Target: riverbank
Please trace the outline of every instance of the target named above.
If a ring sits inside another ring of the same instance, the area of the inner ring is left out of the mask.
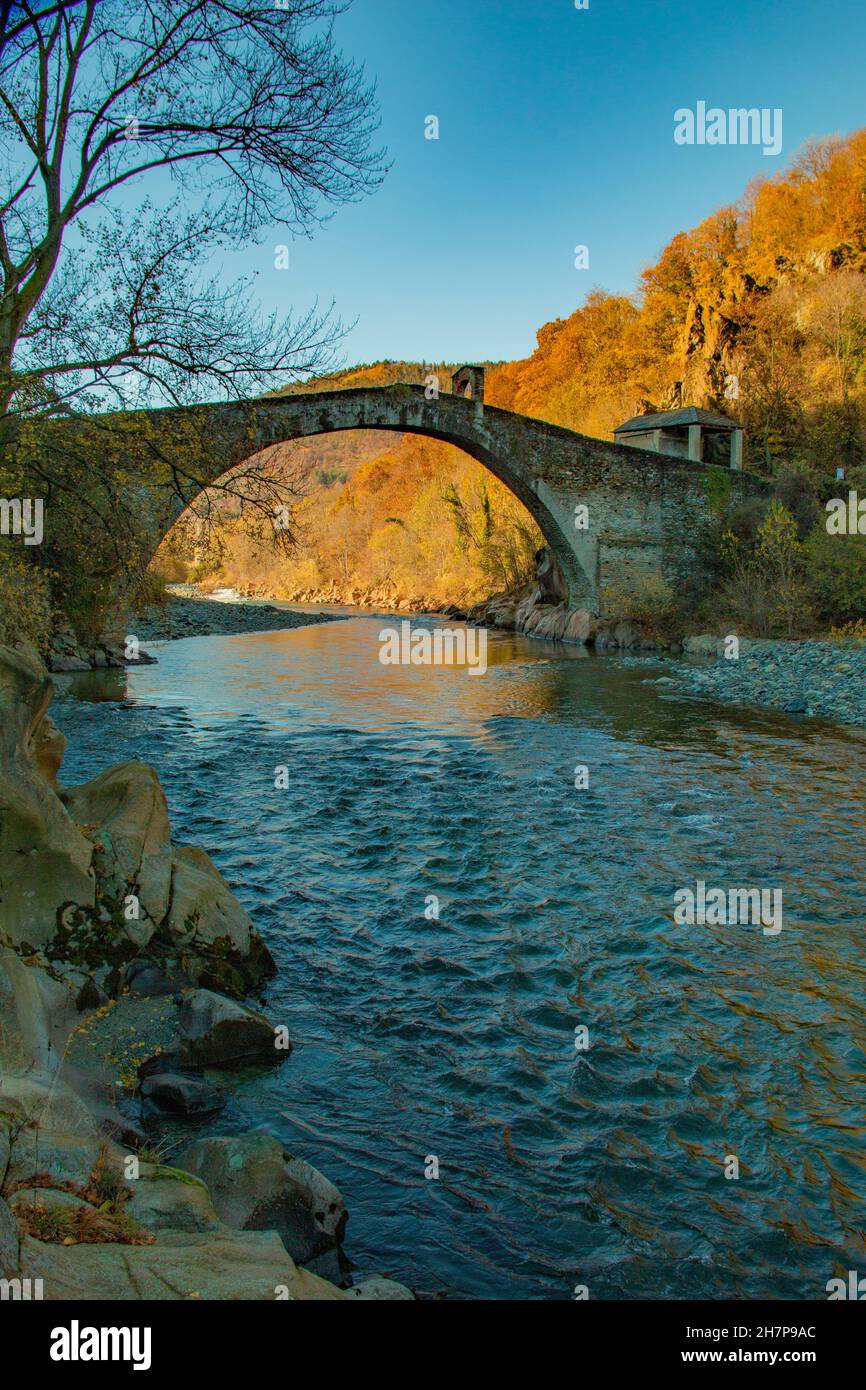
[[[72,674],[89,670],[152,664],[158,659],[143,648],[141,643],[199,636],[238,635],[291,629],[339,620],[339,615],[291,610],[269,604],[202,596],[194,585],[169,587],[167,602],[152,605],[142,613],[127,618],[125,636],[90,644],[81,642],[69,628],[62,629],[53,635],[46,657],[47,669],[54,674]]]
[[[203,596],[195,586],[168,587],[168,602],[153,606],[134,619],[136,636],[143,641],[161,641],[196,636],[234,635],[283,630],[340,620],[338,615],[319,612],[304,612],[278,607],[268,603]]]
[[[48,716],[54,688],[35,651],[0,648],[0,1279],[22,1282],[29,1298],[62,1299],[409,1300],[414,1295],[394,1280],[356,1271],[343,1248],[348,1212],[339,1191],[323,1174],[263,1129],[221,1135],[212,1124],[257,1073],[290,1064],[292,1019],[273,1019],[244,1001],[277,972],[271,953],[210,857],[201,849],[173,842],[164,790],[153,766],[127,761],[74,788],[58,782],[67,742]]]
[[[660,678],[675,681],[686,694],[781,710],[806,717],[820,716],[866,728],[866,645],[817,639],[792,640],[739,638],[738,659],[727,659],[725,639],[711,634],[696,635],[664,645],[642,633],[638,625],[627,621],[600,626],[582,613],[570,614],[555,594],[546,594],[542,580],[515,594],[496,596],[467,615],[453,607],[445,616],[545,640],[557,640],[593,646],[599,652],[627,654],[638,650],[666,657],[677,674]],[[147,641],[280,630],[340,620],[340,614],[298,612],[265,603],[225,600],[201,595],[194,586],[172,586],[167,604],[150,610],[138,623],[138,636]]]
[[[580,610],[568,610],[560,578],[545,548],[538,554],[536,580],[520,589],[497,595],[468,612],[468,620],[476,625],[519,632],[525,636],[588,645],[598,652],[655,653],[669,663],[662,681],[674,680],[686,694],[776,709],[792,714],[833,719],[845,724],[866,726],[866,644],[850,640],[841,642],[819,637],[799,640],[740,637],[732,650],[729,638],[712,634],[662,636],[644,623],[627,619],[601,621]]]
[[[447,605],[445,600],[433,593],[405,593],[390,580],[379,584],[363,586],[350,583],[341,585],[334,583],[316,588],[285,588],[278,592],[263,585],[240,584],[237,591],[244,599],[337,607],[352,607],[374,612],[383,611],[398,613],[427,613],[443,611]],[[196,586],[171,586],[171,588],[194,587]]]
[[[866,726],[866,645],[849,641],[840,642],[818,639],[790,640],[739,638],[736,659],[727,658],[728,640],[712,635],[686,637],[683,646],[685,659],[675,661],[678,683],[690,694],[740,703],[775,708],[791,714],[832,719],[845,724]]]

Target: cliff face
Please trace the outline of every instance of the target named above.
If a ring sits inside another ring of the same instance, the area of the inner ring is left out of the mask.
[[[206,1122],[226,1105],[225,1076],[231,1069],[280,1065],[292,1051],[287,1029],[238,1001],[273,972],[272,958],[217,868],[202,850],[173,846],[165,797],[154,768],[127,762],[72,790],[58,784],[65,742],[48,717],[53,685],[34,653],[0,648],[0,1279],[31,1281],[30,1296],[57,1299],[223,1298],[228,1299],[388,1299],[413,1297],[403,1286],[372,1276],[349,1283],[342,1245],[347,1210],[333,1184],[266,1134],[199,1139],[170,1166],[162,1161],[160,1137],[166,1124]],[[221,1086],[212,1083],[209,1068],[219,1068]]]

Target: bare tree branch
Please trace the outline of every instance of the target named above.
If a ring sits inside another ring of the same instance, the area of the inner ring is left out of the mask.
[[[308,371],[327,369],[340,328],[331,315],[261,316],[246,281],[219,293],[202,270],[215,251],[260,239],[266,227],[307,235],[337,205],[372,190],[383,176],[382,154],[371,147],[376,124],[374,94],[358,68],[336,51],[331,24],[345,5],[327,0],[287,0],[283,10],[260,0],[59,0],[55,3],[12,5],[0,0],[0,138],[9,153],[0,163],[0,411],[53,410],[72,401],[98,408],[107,401],[191,400],[207,391],[238,395],[284,383]],[[173,204],[159,209],[145,198],[131,219],[127,189],[167,172],[175,188]]]

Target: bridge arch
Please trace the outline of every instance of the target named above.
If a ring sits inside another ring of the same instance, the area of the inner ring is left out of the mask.
[[[548,423],[486,405],[483,400],[443,393],[431,400],[422,386],[399,386],[296,393],[241,402],[169,408],[124,415],[124,423],[142,431],[157,457],[161,443],[196,436],[206,444],[199,452],[208,459],[204,486],[268,447],[317,435],[365,429],[420,435],[452,444],[481,462],[516,495],[536,521],[557,562],[567,591],[566,606],[604,616],[606,592],[639,589],[646,577],[662,578],[675,592],[702,568],[701,542],[719,490],[739,501],[765,488],[762,480],[711,464],[593,439]],[[154,551],[191,497],[166,503],[154,497],[151,509]]]
[[[558,563],[573,607],[593,607],[594,595],[593,581],[580,563],[554,495],[545,496],[545,486],[516,442],[494,436],[489,427],[492,414],[508,417],[509,412],[494,412],[469,398],[447,395],[429,401],[422,387],[354,389],[287,395],[234,404],[149,411],[148,428],[167,437],[176,439],[178,426],[196,422],[214,446],[214,461],[208,481],[214,481],[261,450],[295,440],[345,431],[372,430],[423,436],[456,446],[483,464],[521,501],[537,524]],[[168,510],[157,514],[155,541],[161,540],[184,508],[176,497]]]

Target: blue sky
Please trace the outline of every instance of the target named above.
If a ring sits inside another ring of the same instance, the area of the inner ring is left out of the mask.
[[[273,270],[273,238],[222,261],[227,275],[258,268],[256,288],[264,308],[282,308],[335,299],[342,318],[359,321],[342,349],[348,363],[380,359],[467,360],[521,357],[532,351],[538,326],[572,312],[594,286],[626,293],[672,235],[740,196],[750,178],[783,169],[806,139],[866,126],[866,8],[861,0],[714,0],[592,0],[584,12],[568,0],[357,0],[337,28],[340,46],[363,63],[378,85],[385,141],[394,166],[379,193],[341,211],[311,240],[293,244],[290,271]],[[673,140],[674,111],[703,100],[710,106],[783,108],[785,144],[775,159],[754,146],[680,147]],[[574,269],[574,247],[589,246],[590,270]],[[440,118],[440,140],[424,139],[426,116]]]

